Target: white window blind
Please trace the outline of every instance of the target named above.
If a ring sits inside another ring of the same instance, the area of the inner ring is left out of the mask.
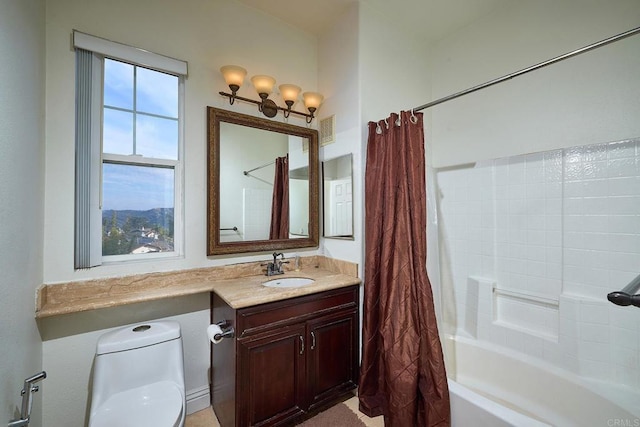
[[[97,85],[93,85],[93,81],[101,81],[102,74],[100,61],[91,52],[81,49],[76,49],[76,125],[75,142],[76,148],[75,169],[75,246],[74,265],[76,269],[93,267],[101,264],[102,251],[101,238],[100,180],[100,129],[91,118],[100,114],[101,94]]]

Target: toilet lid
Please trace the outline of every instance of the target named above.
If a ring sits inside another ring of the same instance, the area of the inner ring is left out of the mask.
[[[177,386],[173,382],[163,381],[115,394],[102,404],[90,417],[90,427],[160,427],[165,426],[172,427],[177,424],[182,415],[183,407],[183,398]]]

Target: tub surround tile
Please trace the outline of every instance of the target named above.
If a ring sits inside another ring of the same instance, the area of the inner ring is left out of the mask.
[[[543,153],[491,160],[480,163],[437,171],[440,240],[443,292],[452,296],[444,314],[450,316],[448,327],[465,336],[475,331],[478,339],[503,345],[527,353],[586,378],[612,381],[636,388],[640,387],[640,312],[632,307],[615,306],[605,299],[608,292],[621,289],[637,275],[640,262],[640,137],[632,140],[555,150]],[[558,303],[539,306],[539,302],[517,304],[503,296],[468,289],[470,277],[481,276],[495,281],[498,289],[518,293],[530,293]],[[506,330],[506,340],[502,335],[498,330]],[[467,318],[477,314],[477,321]]]
[[[216,267],[137,275],[49,285],[44,285],[37,290],[36,318],[40,318],[136,303],[176,297],[199,293],[216,292],[235,309],[328,290],[360,283],[357,274],[358,268],[357,264],[316,255],[301,258],[301,271],[294,271],[293,263],[284,265],[285,274],[268,278],[264,274],[264,268],[260,262],[243,263]],[[303,287],[286,289],[265,287],[261,284],[270,279],[285,277],[307,277],[315,280],[314,284]]]

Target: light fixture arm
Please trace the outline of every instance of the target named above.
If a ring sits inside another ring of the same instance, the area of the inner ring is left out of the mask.
[[[306,121],[309,125],[311,123],[314,117],[314,114],[316,110],[316,108],[312,107],[308,108],[308,109],[310,113],[306,119]]]
[[[259,93],[259,97],[261,98],[261,102],[258,105],[258,109],[259,111],[264,113],[263,108],[265,106],[265,102],[267,101],[269,93]]]
[[[268,99],[268,94],[264,94],[265,96],[264,100],[262,97],[263,94],[260,94],[261,100],[259,101],[243,97],[233,93],[230,94],[222,91],[218,94],[230,98],[230,102],[232,105],[234,100],[238,100],[256,105],[258,106],[259,111],[266,115],[265,108],[269,111],[275,111],[272,116],[267,117],[274,117],[277,113],[278,110],[283,111],[284,117],[288,118],[290,114],[295,114],[306,118],[306,122],[310,124],[314,118],[315,108],[309,109],[310,114],[301,112],[291,109],[293,102],[291,101],[287,101],[287,108],[285,108],[278,106],[272,100]],[[291,106],[288,104],[291,103]]]
[[[229,99],[230,105],[233,105],[235,100],[237,96],[237,92],[241,86],[234,84],[229,85],[229,86],[232,92],[231,96],[229,96]]]
[[[294,103],[294,101],[290,100],[286,100],[285,103],[287,106],[283,113],[284,117],[287,118],[289,117],[292,111],[292,107]],[[306,122],[309,123],[310,123],[310,121]]]

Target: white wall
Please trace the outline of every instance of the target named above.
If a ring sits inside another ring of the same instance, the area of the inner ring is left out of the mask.
[[[323,248],[326,255],[359,263],[361,275],[363,271],[364,223],[364,181],[366,158],[367,122],[381,120],[388,117],[390,113],[410,109],[425,102],[430,97],[429,47],[401,29],[393,26],[367,3],[354,3],[321,37],[319,43],[319,71],[320,91],[324,93],[326,98],[319,116],[321,118],[336,114],[336,141],[321,148],[321,159],[330,159],[353,152],[354,202],[354,241],[323,239]]]
[[[46,20],[47,113],[46,120],[46,190],[44,196],[45,221],[43,237],[44,243],[43,275],[45,284],[159,271],[167,271],[266,259],[267,253],[206,258],[206,105],[259,116],[255,106],[236,102],[232,108],[217,92],[228,89],[218,70],[222,65],[235,64],[245,67],[250,75],[267,74],[274,76],[278,83],[293,82],[307,91],[317,91],[317,43],[314,37],[263,13],[234,1],[197,1],[176,2],[168,0],[149,2],[88,2],[80,0],[47,1]],[[185,255],[180,259],[105,266],[79,271],[73,271],[74,75],[75,56],[70,46],[70,36],[73,29],[188,61],[189,75],[186,84],[185,157],[184,161]],[[44,397],[45,426],[84,425],[89,400],[90,372],[98,336],[111,328],[135,322],[172,317],[180,322],[185,340],[186,383],[187,393],[196,396],[207,387],[207,370],[209,366],[209,347],[205,337],[205,329],[209,322],[209,295],[200,295],[155,303],[142,304],[42,320],[39,326],[43,337],[43,363],[50,376],[49,390]],[[238,95],[258,99],[248,78]],[[29,319],[33,318],[33,301],[23,307]],[[317,254],[318,249],[297,250],[303,255]],[[291,117],[290,123],[305,126],[304,120]],[[282,103],[276,94],[275,102]]]
[[[640,135],[640,102],[640,82],[637,71],[640,66],[640,36],[637,35],[432,108],[434,166],[439,167],[578,145],[622,140]],[[543,0],[532,2],[512,2],[488,16],[443,39],[435,45],[433,75],[433,98],[437,99],[519,70],[636,27],[640,21],[640,3],[635,0]]]
[[[359,42],[358,31],[359,25],[358,21],[359,9],[356,3],[345,10],[344,14],[334,21],[319,40],[318,64],[319,70],[319,90],[326,97],[318,114],[319,119],[335,115],[335,141],[320,148],[320,160],[331,159],[349,153],[353,153],[354,228],[354,241],[321,238],[322,249],[327,256],[358,263],[362,269],[362,256],[361,249],[364,239],[362,221],[362,190],[363,176],[361,146],[360,89],[358,50]]]
[[[42,370],[42,350],[34,316],[34,291],[42,282],[42,249],[44,178],[44,52],[44,2],[40,0],[10,0],[0,3],[0,69],[2,80],[0,86],[0,203],[0,294],[0,335],[3,344],[0,348],[0,408],[0,419],[2,424],[18,418],[21,402],[20,392],[24,379]],[[44,380],[40,391],[34,397],[32,427],[42,426],[42,396],[53,391]]]
[[[365,2],[361,7],[359,36],[360,40],[359,52],[360,52],[359,62],[361,82],[361,99],[363,135],[366,141],[367,122],[384,120],[392,112],[407,111],[427,101],[431,95],[431,81],[430,44],[417,39],[405,29],[391,25],[386,17],[380,14]]]

